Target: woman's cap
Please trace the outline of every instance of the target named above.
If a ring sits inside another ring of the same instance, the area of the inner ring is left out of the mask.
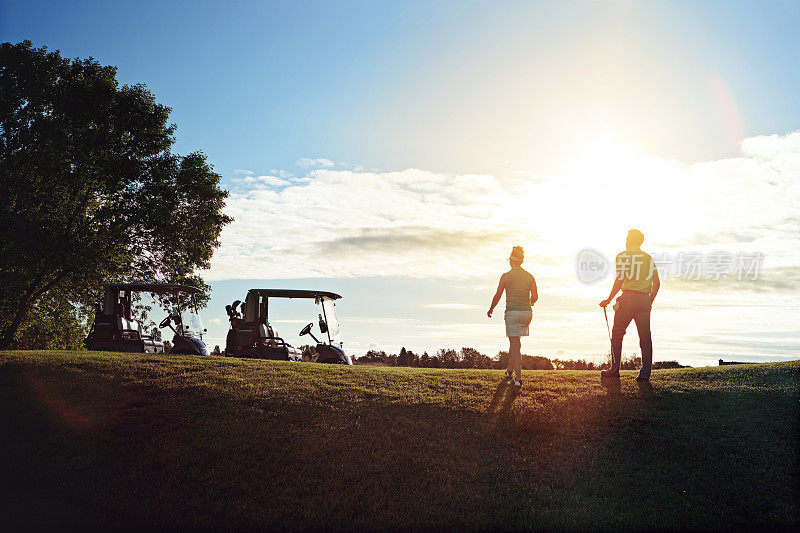
[[[521,262],[525,261],[524,260],[524,249],[520,246],[514,246],[509,256],[509,260],[513,260]]]

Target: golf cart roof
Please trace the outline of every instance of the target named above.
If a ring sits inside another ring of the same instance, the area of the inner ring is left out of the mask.
[[[138,291],[156,293],[165,293],[184,292],[192,294],[201,292],[201,290],[195,287],[187,285],[177,284],[149,283],[119,283],[107,285],[106,290]]]
[[[326,291],[306,290],[280,289],[251,289],[247,292],[266,297],[289,298],[322,298],[334,300],[342,298],[339,294]]]

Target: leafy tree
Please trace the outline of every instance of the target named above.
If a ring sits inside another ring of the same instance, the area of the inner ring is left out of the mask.
[[[357,362],[364,363],[374,363],[387,364],[388,357],[385,351],[368,350],[364,356],[357,358]]]
[[[642,368],[642,359],[634,353],[629,355],[621,354],[620,369],[625,370],[636,370]],[[603,369],[611,367],[611,356],[610,352],[606,356],[606,361],[597,368]]]
[[[401,347],[400,352],[397,357],[397,366],[414,366],[418,363],[419,357],[410,350],[406,350],[405,347]]]
[[[529,370],[553,370],[554,366],[550,359],[542,356],[530,356],[522,353],[522,369]],[[503,369],[508,367],[508,363],[509,353],[506,351],[500,351],[496,357],[494,368]],[[558,361],[563,364],[563,361]]]
[[[304,361],[312,361],[317,354],[315,345],[302,345],[298,348],[301,352],[301,359]]]
[[[551,362],[548,358],[541,356],[530,356],[523,354],[522,357],[522,368],[526,369],[539,370],[553,370],[554,368]]]
[[[102,65],[93,59],[67,59],[27,42],[0,44],[0,221],[0,348],[9,347],[26,327],[41,327],[42,316],[36,306],[45,301],[90,305],[98,301],[103,283],[126,278],[188,283],[208,288],[194,272],[208,266],[222,227],[232,219],[221,213],[227,193],[219,187],[220,176],[214,172],[201,152],[180,156],[171,153],[176,125],[168,123],[170,109],[156,102],[154,95],[143,85],[118,85],[115,67]]]
[[[83,322],[76,308],[68,299],[45,295],[32,306],[29,315],[30,326],[20,332],[17,340],[16,347],[22,349],[68,349],[75,350],[84,348],[82,342],[84,337]]]
[[[438,360],[440,361],[442,367],[447,368],[456,368],[459,361],[459,354],[453,349],[440,349],[437,353]]]
[[[420,358],[420,359],[419,363],[421,367],[429,367],[430,365],[430,357],[426,350],[425,350]]]
[[[469,347],[462,347],[459,353],[460,358],[465,369],[466,368],[477,368],[476,363],[479,363],[482,355],[477,349]]]
[[[658,361],[653,363],[652,368],[655,369],[660,369],[681,368],[686,368],[689,366],[682,365],[676,361],[672,360],[673,361]]]
[[[623,357],[621,361],[620,368],[624,370],[639,370],[642,366],[642,358],[632,353],[629,357]]]

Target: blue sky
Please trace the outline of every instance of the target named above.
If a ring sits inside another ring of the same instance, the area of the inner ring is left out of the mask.
[[[460,94],[466,93],[477,112],[467,113],[477,126],[490,126],[480,115],[496,95],[486,84],[516,93],[524,83],[535,89],[554,77],[564,91],[572,84],[603,83],[616,76],[624,87],[623,68],[636,69],[638,86],[594,103],[624,114],[637,112],[637,106],[625,107],[625,99],[654,83],[666,87],[663,101],[649,104],[670,108],[674,104],[688,115],[699,115],[694,131],[651,132],[657,154],[691,161],[730,156],[734,151],[715,136],[715,118],[705,85],[708,73],[717,72],[738,100],[745,135],[785,133],[797,128],[800,104],[794,94],[800,82],[800,48],[797,41],[800,7],[794,2],[146,2],[3,2],[0,24],[3,40],[28,39],[61,50],[66,56],[93,56],[106,63],[118,65],[121,81],[146,83],[161,101],[170,105],[179,128],[178,151],[205,149],[223,175],[242,167],[262,172],[273,168],[288,169],[301,157],[318,157],[385,170],[412,167],[449,172],[495,172],[500,161],[467,158],[442,140],[429,149],[412,139],[401,140],[409,127],[439,133]],[[551,63],[574,63],[587,79],[554,72]],[[642,121],[642,128],[658,125],[658,116]],[[461,140],[482,142],[480,130]],[[521,158],[520,164],[536,165],[536,157]],[[582,107],[577,98],[558,103]]]
[[[797,264],[798,146],[800,70],[800,7],[794,2],[29,2],[1,1],[0,36],[5,41],[28,39],[72,57],[91,57],[118,66],[121,82],[146,84],[173,112],[179,153],[202,149],[232,192],[228,210],[238,219],[224,234],[209,275],[215,298],[204,316],[217,343],[224,337],[223,304],[242,297],[247,286],[322,287],[342,292],[341,321],[351,349],[477,345],[491,354],[503,346],[501,320],[487,321],[485,309],[511,244],[526,243],[530,267],[544,287],[533,335],[523,346],[529,354],[585,356],[605,352],[605,326],[595,307],[608,287],[578,285],[572,276],[575,253],[588,246],[613,256],[630,226],[643,227],[652,252],[719,249],[764,254],[767,284],[664,284],[662,323],[654,316],[656,358],[712,364],[717,356],[792,358],[800,351],[796,284],[788,273]],[[742,316],[741,302],[748,302],[747,324],[730,329]],[[287,309],[286,320],[300,320],[306,312]],[[638,349],[632,332],[624,351]]]

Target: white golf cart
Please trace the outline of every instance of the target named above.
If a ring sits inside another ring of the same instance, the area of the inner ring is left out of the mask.
[[[205,330],[198,314],[196,296],[200,289],[186,285],[151,283],[119,283],[106,286],[102,306],[97,307],[93,324],[84,342],[85,347],[90,350],[144,353],[164,353],[164,344],[145,331],[140,322],[132,318],[131,311],[133,293],[143,292],[169,303],[168,315],[159,325],[160,329],[168,327],[174,332],[170,354],[186,354],[209,355],[209,351],[202,338]]]
[[[342,297],[336,293],[324,291],[280,289],[249,289],[244,303],[238,300],[225,307],[231,324],[226,343],[226,355],[277,360],[301,361],[301,351],[286,343],[269,321],[269,302],[270,298],[311,299],[318,305],[319,327],[322,340],[318,339],[312,332],[314,322],[308,324],[300,331],[299,336],[310,335],[316,342],[314,362],[337,364],[352,364],[352,357],[344,353],[334,302]]]

